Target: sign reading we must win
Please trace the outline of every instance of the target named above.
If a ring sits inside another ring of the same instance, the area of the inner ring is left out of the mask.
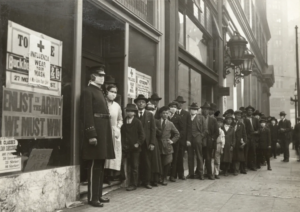
[[[6,88],[3,88],[3,98],[2,131],[2,136],[9,137],[13,137],[16,139],[43,138],[62,138],[62,120],[63,102],[63,98],[61,97],[44,94],[36,93],[25,91],[14,90]]]

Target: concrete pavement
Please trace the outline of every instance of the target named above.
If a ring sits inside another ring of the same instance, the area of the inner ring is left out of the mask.
[[[81,212],[92,212],[96,211],[111,212],[172,212],[176,211],[193,212],[213,212],[217,211],[224,212],[232,212],[236,211],[243,212],[300,212],[300,165],[293,150],[291,150],[291,156],[289,164],[281,162],[282,156],[271,160],[272,171],[268,171],[266,166],[255,172],[250,170],[247,175],[241,175],[235,176],[231,175],[227,177],[221,176],[221,179],[213,181],[207,180],[201,181],[197,179],[184,181],[178,180],[174,183],[169,182],[168,186],[160,186],[150,190],[140,187],[136,191],[128,192],[123,188],[110,192],[107,196],[111,199],[111,203],[105,204],[104,208],[94,208],[88,205],[64,211]]]

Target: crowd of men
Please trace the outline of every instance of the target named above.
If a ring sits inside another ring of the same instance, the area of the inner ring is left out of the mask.
[[[151,189],[159,184],[165,186],[169,183],[177,180],[196,179],[204,180],[206,178],[210,180],[220,179],[220,175],[228,176],[231,172],[235,176],[239,174],[247,174],[248,169],[255,171],[267,165],[267,170],[271,171],[270,156],[276,158],[280,153],[284,154],[283,162],[289,162],[289,146],[292,136],[291,122],[285,118],[286,114],[282,111],[279,115],[281,120],[277,123],[276,117],[266,117],[252,106],[242,107],[235,111],[229,109],[221,115],[215,104],[206,102],[201,107],[195,102],[187,106],[185,99],[180,95],[166,106],[158,107],[161,98],[155,93],[149,99],[140,93],[132,103],[127,104],[121,130],[122,152],[122,159],[127,161],[127,175],[129,184],[127,191],[134,191],[140,186]],[[103,207],[103,203],[109,202],[109,199],[102,197],[103,172],[104,160],[114,158],[111,130],[109,126],[109,112],[101,86],[104,81],[104,68],[91,69],[91,84],[84,92],[84,115],[85,137],[88,141],[83,144],[83,159],[90,161],[89,170],[89,188],[88,196],[90,205],[97,207]],[[188,176],[184,175],[184,160],[185,150],[188,156]],[[295,127],[299,132],[293,134],[300,138],[300,124]]]

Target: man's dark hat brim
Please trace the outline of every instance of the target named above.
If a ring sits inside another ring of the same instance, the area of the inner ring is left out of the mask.
[[[143,95],[142,94],[138,95],[138,96],[135,100],[134,98],[134,103],[136,103],[140,100],[144,100],[147,104],[149,101],[150,100]]]
[[[150,100],[161,100],[162,98],[157,95],[159,94],[154,93],[154,95],[153,93],[149,99]]]
[[[199,105],[198,107],[197,103],[193,102],[190,106],[189,109],[195,110],[199,110]]]
[[[95,66],[88,68],[88,70],[90,73],[91,74],[96,74],[100,76],[104,76],[106,75],[105,72],[104,65],[100,66]]]
[[[286,114],[283,110],[282,113],[281,111],[279,115],[282,116],[286,116]]]
[[[135,106],[137,105],[131,104],[127,104],[127,106],[125,108],[126,111],[138,111],[137,107]]]
[[[199,107],[202,109],[211,109],[211,105],[207,102],[205,102],[203,106]]]
[[[253,113],[255,110],[255,108],[249,105],[249,106],[244,109],[247,111],[249,110],[247,109],[252,109]]]
[[[179,105],[178,106],[178,102],[172,101],[174,102],[171,102],[167,105],[170,107],[174,105],[176,105],[177,109]]]
[[[174,101],[181,103],[186,103],[186,102],[182,96],[177,96],[177,97]]]

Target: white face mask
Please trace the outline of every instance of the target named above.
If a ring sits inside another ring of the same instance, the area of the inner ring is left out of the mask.
[[[190,114],[193,115],[197,114],[198,110],[190,110]]]
[[[175,114],[177,111],[177,109],[175,108],[170,108],[170,112],[173,114]]]
[[[104,83],[104,76],[99,77],[101,76],[95,76],[94,74],[95,79],[94,82],[99,85],[103,85]]]
[[[111,101],[113,101],[116,97],[116,93],[111,93],[113,92],[108,91],[107,98]]]

